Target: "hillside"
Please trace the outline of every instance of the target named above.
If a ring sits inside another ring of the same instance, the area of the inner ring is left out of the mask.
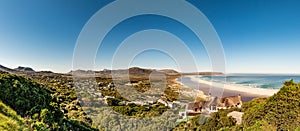
[[[281,130],[295,130],[296,128],[300,129],[300,83],[298,84],[297,84],[292,80],[284,83],[284,85],[280,90],[280,91],[271,97],[257,104],[250,108],[245,111],[245,115],[243,117],[243,125],[247,127],[250,126],[249,128],[255,129],[256,128],[264,128],[264,126],[268,126],[274,128],[272,129]]]
[[[0,66],[0,71],[11,72],[15,71],[14,70],[1,65]]]
[[[28,130],[28,126],[25,124],[25,120],[20,116],[12,109],[9,106],[5,105],[1,100],[0,103],[0,130]]]
[[[4,104],[8,106],[25,121],[25,127],[32,128],[38,130],[91,130],[112,129],[116,125],[111,125],[103,127],[96,123],[108,123],[113,121],[111,117],[101,117],[101,119],[93,119],[99,121],[92,121],[92,117],[87,115],[83,110],[84,106],[80,105],[80,101],[85,100],[97,101],[98,97],[90,97],[94,94],[85,94],[77,99],[78,94],[75,91],[73,79],[69,74],[59,74],[48,72],[19,72],[15,74],[11,74],[4,72],[0,72],[0,97]],[[123,113],[129,112],[127,116],[134,117],[151,117],[162,114],[168,108],[163,105],[155,103],[146,107],[133,104],[129,105],[121,105],[113,103],[118,100],[126,101],[113,88],[108,90],[102,89],[101,92],[103,96],[115,96],[116,99],[112,99],[112,105],[108,99],[108,101],[113,109],[118,112]],[[150,87],[148,77],[143,77],[152,73],[152,70],[136,68],[131,68],[130,72],[135,75],[130,80],[137,83],[137,85],[133,87],[138,91],[142,92],[147,90]],[[112,82],[112,78],[100,77],[96,77],[97,83],[102,83],[99,88],[107,87]],[[172,88],[168,87],[162,96],[166,99],[173,99],[176,95]],[[160,124],[163,123],[172,127],[168,122],[164,122],[164,119],[161,119],[157,126],[146,127],[150,129],[161,129]],[[90,77],[79,79],[85,81],[87,85],[91,84]],[[136,129],[134,125],[129,127],[122,127],[125,129]],[[144,121],[138,126],[142,128],[146,126]],[[1,117],[0,120],[13,119],[8,116],[8,118]],[[96,113],[94,116],[98,117],[102,113]],[[93,90],[90,88],[86,88],[83,90]],[[95,110],[91,110],[94,112],[98,110],[100,111],[103,109],[99,109]],[[99,101],[98,105],[102,103]],[[165,117],[171,117],[168,115]],[[178,115],[172,116],[175,117]]]
[[[34,70],[33,69],[29,67],[25,67],[19,66],[20,67],[13,69],[17,71],[30,72],[34,72]]]
[[[17,128],[25,129],[25,127],[29,127],[38,130],[97,130],[90,127],[86,122],[78,120],[85,118],[84,114],[79,115],[76,113],[79,108],[67,110],[74,114],[65,116],[64,112],[62,112],[61,102],[58,101],[58,97],[54,94],[60,93],[48,89],[36,82],[31,79],[16,75],[10,74],[0,71],[0,99],[4,104],[0,104],[1,108],[1,114],[0,121],[3,128],[7,128],[6,125],[16,127],[13,129],[19,129]],[[24,127],[24,120],[21,119],[26,119],[26,123]],[[68,102],[67,106],[71,106],[72,104]],[[73,119],[74,115],[75,115],[79,118]],[[11,121],[11,123],[5,123],[5,121]],[[65,97],[69,97],[66,94]],[[70,101],[69,99],[66,100]]]

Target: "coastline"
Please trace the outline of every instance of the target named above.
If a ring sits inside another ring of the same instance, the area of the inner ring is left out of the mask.
[[[178,90],[180,94],[178,99],[179,99],[183,100],[182,99],[186,100],[186,98],[188,98],[193,101],[197,98],[200,98],[198,97],[205,99],[206,97],[205,93],[203,91],[191,88],[178,81],[175,79],[173,80],[171,80],[170,88],[171,86],[172,88],[173,89]]]
[[[184,85],[194,89],[200,90],[206,94],[207,95],[208,95],[211,89],[211,87],[219,88],[223,88],[224,89],[222,97],[232,96],[236,96],[240,94],[242,96],[242,100],[245,101],[249,101],[255,98],[268,97],[272,96],[273,95],[279,91],[280,90],[271,89],[253,88],[240,85],[226,84],[219,83],[208,81],[207,81],[197,78],[197,76],[193,76],[189,75],[188,76],[184,76],[180,79],[185,79],[177,82],[183,83],[182,84]]]

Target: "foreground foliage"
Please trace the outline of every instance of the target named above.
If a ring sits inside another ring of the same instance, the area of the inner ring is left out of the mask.
[[[3,126],[4,127],[8,126],[14,128],[11,130],[22,130],[28,127],[37,130],[96,130],[77,121],[72,120],[64,116],[64,113],[60,110],[62,110],[59,103],[56,98],[51,91],[44,88],[39,84],[28,78],[23,77],[2,72],[0,72],[0,100],[2,100],[3,104],[1,104],[1,112],[3,117],[1,117],[1,121],[7,120],[11,120],[11,124],[10,122]],[[17,113],[18,114],[23,118],[18,117]],[[25,125],[23,119],[25,119],[26,123]],[[17,114],[13,114],[14,110]],[[16,126],[11,126],[12,123]],[[6,107],[11,107],[11,111],[9,108]],[[5,113],[10,111],[11,113]]]
[[[243,126],[248,127],[255,128],[253,127],[262,128],[265,126],[268,126],[274,128],[272,129],[281,130],[294,130],[298,127],[300,126],[300,84],[297,84],[292,80],[284,83],[284,85],[280,90],[279,92],[264,101],[261,102],[252,107],[245,111],[245,115],[243,117]]]
[[[25,125],[25,120],[20,116],[12,109],[6,105],[1,101],[0,102],[0,130],[28,130],[28,128],[26,124]]]

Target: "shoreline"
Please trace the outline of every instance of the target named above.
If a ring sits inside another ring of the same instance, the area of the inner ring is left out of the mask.
[[[170,82],[173,84],[169,85],[174,89],[179,90],[179,96],[181,96],[177,99],[187,98],[191,99],[193,102],[196,98],[200,98],[198,97],[205,99],[206,97],[205,93],[201,90],[194,89],[187,86],[180,82],[175,79]],[[188,99],[183,99],[186,100]]]
[[[219,88],[219,89],[223,88],[224,89],[222,95],[222,97],[232,96],[236,96],[240,94],[242,97],[242,101],[250,101],[255,98],[269,97],[273,95],[279,91],[279,90],[272,89],[254,88],[244,86],[240,85],[226,84],[219,83],[208,81],[203,80],[195,77],[198,77],[193,75],[194,76],[188,75],[190,76],[185,76],[181,77],[182,80],[180,81],[176,80],[186,86],[191,87],[189,88],[200,90],[206,94],[207,96],[212,88],[213,87],[215,88],[213,89]]]

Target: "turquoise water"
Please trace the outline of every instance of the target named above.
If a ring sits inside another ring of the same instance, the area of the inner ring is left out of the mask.
[[[264,74],[229,74],[231,75],[221,76],[199,76],[200,79],[207,80],[212,80],[216,82],[226,83],[231,84],[235,84],[240,85],[253,87],[257,88],[276,89],[280,89],[285,81],[289,80],[294,79],[295,82],[300,82],[300,75],[282,75]]]

